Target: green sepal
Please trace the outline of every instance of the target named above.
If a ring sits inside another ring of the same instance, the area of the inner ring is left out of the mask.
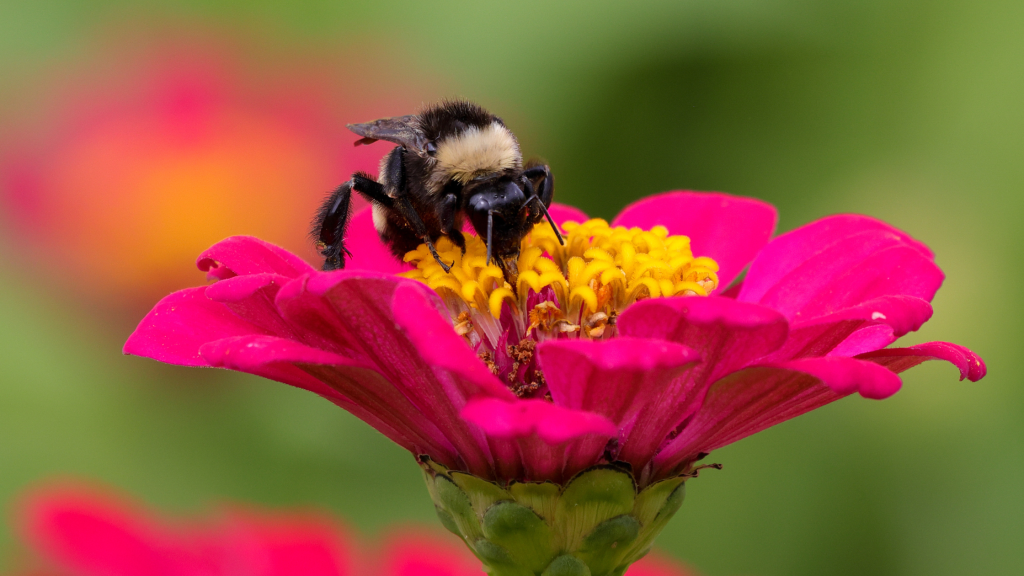
[[[456,535],[461,537],[462,535],[461,531],[451,514],[450,514],[439,506],[435,505],[435,511],[442,525],[449,531]]]
[[[565,554],[552,561],[540,576],[592,576],[590,568],[583,562],[570,554]]]
[[[473,509],[478,511],[486,510],[497,501],[513,500],[513,496],[493,483],[463,472],[451,472],[449,477],[469,496]]]
[[[638,537],[640,530],[640,523],[632,515],[622,515],[606,521],[597,526],[584,540],[577,556],[590,567],[593,574],[607,574],[622,563],[623,559],[629,551],[629,547]]]
[[[685,478],[674,478],[659,482],[649,487],[645,492],[657,489],[657,492],[662,493],[672,486],[673,488],[662,500],[660,494],[653,496],[647,504],[648,512],[660,501],[653,518],[649,520],[639,517],[644,528],[639,537],[631,546],[629,552],[625,557],[626,562],[632,563],[643,557],[650,549],[656,536],[662,531],[669,521],[681,507],[685,494]],[[664,486],[659,489],[660,484]]]
[[[489,541],[501,546],[510,552],[519,565],[525,566],[536,573],[542,571],[552,560],[556,553],[555,543],[551,529],[546,522],[535,513],[532,509],[512,501],[502,501],[494,504],[485,512],[483,520],[483,534]]]
[[[471,504],[469,497],[447,476],[437,474],[434,478],[434,485],[437,496],[436,502],[442,510],[448,513],[464,538],[471,540],[475,540],[481,536],[482,532],[478,517]]]
[[[564,488],[556,508],[556,522],[564,538],[565,546],[570,550],[578,549],[584,538],[599,524],[610,518],[632,512],[636,493],[635,483],[631,475],[619,468],[608,466],[601,466],[587,469],[574,476]]]
[[[542,518],[550,522],[555,518],[556,510],[562,487],[551,482],[512,482],[507,489],[516,501],[531,508]]]
[[[501,546],[482,538],[474,541],[471,547],[477,556],[484,562],[486,571],[493,576],[535,576],[536,573],[521,565],[517,564],[509,552]]]
[[[621,576],[630,565],[649,551],[654,539],[681,506],[686,477],[682,476],[662,480],[639,491],[629,469],[610,465],[595,466],[576,475],[563,486],[550,482],[511,482],[507,488],[460,471],[451,471],[427,458],[420,458],[425,478],[439,518],[445,527],[461,537],[485,565],[486,571],[493,576]]]

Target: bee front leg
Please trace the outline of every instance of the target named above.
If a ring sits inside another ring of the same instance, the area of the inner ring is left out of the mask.
[[[438,214],[441,225],[442,231],[456,246],[460,248],[463,255],[466,253],[466,244],[465,239],[461,231],[456,228],[456,216],[459,206],[459,200],[457,195],[453,193],[448,193],[441,199]]]
[[[553,200],[554,188],[554,181],[553,176],[548,165],[538,165],[526,169],[523,174],[528,180],[533,181],[543,177],[536,192],[541,201],[545,207],[550,207]]]
[[[525,193],[527,198],[523,205],[525,207],[535,203],[539,208],[539,212],[531,212],[531,218],[535,218],[534,222],[538,224],[541,213],[547,219],[552,229],[555,233],[560,245],[565,245],[565,241],[547,208],[550,204],[553,191],[550,187],[546,192],[543,188],[550,178],[550,172],[545,165],[538,168],[543,168],[546,175],[544,182],[542,182],[542,189],[541,193],[536,192],[531,179],[528,174],[532,168],[524,172]],[[545,204],[544,197],[545,191],[548,199]],[[553,188],[553,179],[551,182]]]
[[[394,203],[396,210],[400,213],[426,245],[434,258],[446,273],[450,271],[452,265],[454,265],[454,261],[450,264],[446,264],[441,258],[429,234],[425,224],[409,200],[407,196],[402,195],[394,199]]]

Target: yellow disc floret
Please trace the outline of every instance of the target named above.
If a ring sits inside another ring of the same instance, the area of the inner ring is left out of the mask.
[[[445,237],[440,239],[435,248],[446,263],[453,262],[450,272],[445,272],[424,245],[406,254],[405,260],[417,266],[401,276],[424,282],[448,301],[461,298],[471,311],[488,312],[497,320],[506,304],[529,325],[548,322],[556,315],[561,320],[560,331],[579,330],[592,337],[600,337],[608,320],[633,302],[644,298],[707,295],[718,286],[718,264],[708,257],[693,257],[689,237],[669,234],[664,226],[656,226],[649,230],[611,226],[603,219],[592,219],[584,223],[564,222],[565,245],[561,245],[548,223],[538,224],[523,241],[518,263],[516,286],[509,285],[497,265],[486,263],[486,246],[479,237],[467,235],[465,254]],[[549,287],[557,298],[557,312],[549,302],[539,310],[528,310],[527,303],[531,292],[539,294]],[[457,315],[465,311],[452,310]]]

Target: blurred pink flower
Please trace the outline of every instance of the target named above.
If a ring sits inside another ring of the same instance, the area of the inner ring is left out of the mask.
[[[41,576],[410,576],[483,576],[479,562],[454,538],[425,529],[403,528],[387,532],[379,546],[366,546],[325,515],[306,512],[270,512],[230,506],[211,518],[176,520],[165,519],[117,494],[77,485],[54,485],[36,490],[22,501],[18,528],[31,549],[19,574]],[[629,572],[629,576],[687,576],[688,572],[672,561],[657,557],[639,562]]]
[[[252,373],[313,391],[356,415],[411,452],[503,485],[510,480],[565,480],[593,465],[614,460],[630,463],[640,487],[691,470],[708,452],[851,394],[881,400],[902,386],[898,373],[931,359],[947,360],[972,382],[985,376],[985,366],[978,356],[959,345],[935,342],[903,348],[886,348],[901,336],[920,327],[932,314],[931,300],[944,278],[927,246],[883,222],[855,214],[828,217],[772,239],[777,215],[771,206],[756,200],[712,193],[676,192],[651,197],[627,207],[611,224],[687,234],[694,253],[709,256],[718,262],[717,285],[728,286],[750,262],[746,278],[720,295],[642,299],[612,313],[614,328],[581,336],[580,329],[537,338],[536,357],[524,359],[542,375],[540,388],[516,393],[493,355],[537,332],[505,307],[489,321],[499,327],[497,342],[466,330],[465,302],[440,296],[421,282],[394,275],[409,268],[385,255],[366,212],[354,216],[349,238],[353,258],[348,269],[330,274],[316,271],[297,256],[253,237],[234,237],[217,244],[199,256],[198,266],[218,282],[172,294],[156,305],[126,342],[124,352],[179,365],[219,367]],[[554,207],[558,221],[586,219],[577,209]],[[525,297],[533,314],[540,295]],[[476,325],[486,322],[486,312],[476,308]]]
[[[0,214],[6,219],[5,231],[20,244],[18,253],[49,272],[76,277],[71,288],[119,304],[150,300],[188,284],[181,264],[215,241],[245,230],[299,251],[308,249],[305,237],[310,215],[321,196],[357,170],[373,168],[385,148],[353,148],[342,118],[372,117],[390,112],[395,102],[374,102],[370,95],[340,90],[317,79],[324,74],[305,61],[278,63],[229,47],[227,41],[206,41],[189,34],[189,45],[158,40],[128,42],[106,49],[73,73],[53,71],[62,84],[43,89],[47,96],[34,100],[0,140]]]

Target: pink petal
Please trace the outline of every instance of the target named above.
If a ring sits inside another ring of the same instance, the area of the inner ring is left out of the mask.
[[[875,399],[885,399],[896,393],[902,386],[901,380],[892,371],[888,374],[878,370],[874,364],[848,358],[834,357],[832,358],[811,358],[791,361],[777,365],[781,368],[799,371],[813,376],[837,393],[845,395],[857,392],[864,398]]]
[[[694,572],[674,560],[655,552],[647,555],[629,567],[624,576],[696,576],[696,572]]]
[[[412,336],[417,330],[416,321],[427,327],[438,318],[436,295],[419,282],[369,271],[344,270],[330,273],[316,273],[303,280],[287,285],[277,295],[277,306],[292,324],[304,326],[332,345],[331,351],[371,366],[387,380],[445,435],[465,460],[469,471],[487,477],[493,473],[492,460],[485,445],[481,445],[458,418],[460,391],[443,371],[435,373],[432,365],[424,359]],[[411,318],[404,328],[398,324],[393,307],[396,291],[401,285],[429,294],[431,305],[419,318]],[[473,380],[473,385],[485,385],[487,379]],[[346,396],[359,401],[346,391]]]
[[[367,573],[381,576],[486,576],[481,568],[481,564],[457,538],[440,536],[431,530],[406,528],[392,533],[386,537],[383,553],[378,556],[382,559],[383,569]]]
[[[139,511],[110,497],[80,488],[52,487],[29,496],[24,507],[24,525],[27,539],[48,561],[64,568],[68,573],[101,576],[175,576],[200,572],[199,558],[186,549],[184,544]]]
[[[482,432],[459,417],[459,413],[469,399],[485,396],[514,402],[516,397],[495,375],[491,373],[464,339],[456,334],[437,295],[422,284],[413,282],[397,287],[391,306],[396,322],[441,387],[438,396],[431,401],[431,413],[436,414],[440,427],[472,465],[474,458],[479,458],[478,466],[485,466],[485,460],[495,465],[497,474],[504,477],[511,472],[507,467],[517,467],[519,458],[507,445],[499,446],[489,442]],[[480,450],[487,445],[489,450]]]
[[[412,266],[397,259],[390,250],[381,240],[372,220],[372,210],[370,206],[353,215],[348,225],[345,238],[345,246],[352,256],[346,260],[346,270],[369,270],[387,274],[395,274],[409,270]]]
[[[788,332],[788,323],[782,315],[771,309],[757,304],[741,302],[722,297],[711,296],[687,298],[651,298],[635,303],[622,313],[617,322],[619,333],[625,336],[656,338],[681,344],[699,352],[704,360],[694,377],[712,381],[774,351],[785,342]]]
[[[353,570],[351,554],[339,536],[339,529],[328,520],[308,514],[301,516],[268,515],[234,509],[221,525],[216,536],[216,563],[224,574],[272,576],[347,576]]]
[[[837,356],[852,357],[867,352],[882,349],[895,342],[898,338],[894,333],[892,327],[887,325],[873,325],[858,329],[826,355],[831,356]]]
[[[423,360],[441,377],[456,377],[451,383],[460,389],[455,394],[462,399],[483,395],[491,396],[510,401],[515,400],[515,396],[485,365],[464,339],[456,334],[451,323],[441,316],[447,314],[447,310],[433,291],[418,283],[400,285],[395,291],[392,306],[395,321],[416,348]]]
[[[652,404],[637,417],[637,426],[622,447],[620,458],[630,462],[638,469],[642,467],[670,432],[697,410],[709,385],[724,375],[739,369],[776,349],[785,341],[788,329],[787,321],[778,313],[763,306],[713,296],[705,298],[665,298],[644,300],[633,305],[621,315],[617,324],[622,335],[644,334],[684,345],[700,353],[704,360],[687,373],[684,381],[676,383],[664,398]]]
[[[819,318],[882,296],[908,296],[930,301],[945,277],[937,266],[914,249],[906,246],[898,246],[879,250],[862,258],[858,255],[829,253],[807,262],[787,278],[786,282],[773,288],[761,301],[797,321]],[[821,265],[830,260],[824,270]]]
[[[549,444],[558,444],[589,435],[597,435],[607,439],[614,436],[617,431],[616,426],[606,418],[598,414],[579,410],[564,408],[543,400],[518,400],[510,402],[492,398],[477,398],[467,403],[461,414],[462,417],[483,429],[487,434],[502,438],[521,438],[536,434],[540,439]]]
[[[275,303],[276,296],[281,287],[291,282],[290,278],[276,274],[265,273],[233,277],[216,282],[206,288],[206,297],[221,303],[237,316],[267,333],[296,339],[300,339],[305,332],[300,328],[293,326],[282,317]]]
[[[200,352],[209,365],[235,370],[244,371],[275,363],[299,364],[334,365],[368,369],[365,365],[336,354],[307,346],[290,340],[274,336],[247,335],[239,337],[225,338],[202,346]]]
[[[400,445],[415,453],[428,453],[439,461],[456,462],[453,450],[442,432],[391,383],[367,365],[341,356],[284,339],[268,336],[244,336],[222,340],[202,346],[201,352],[210,365],[255,374],[308,390],[327,398],[379,430]]]
[[[685,417],[686,399],[694,395],[692,379],[679,379],[701,359],[699,353],[680,345],[664,341],[623,336],[605,341],[579,340],[549,340],[538,345],[538,358],[555,405],[562,407],[599,414],[616,424],[621,434],[623,459],[638,467],[642,466],[669,432]],[[565,457],[571,468],[581,468],[591,463],[584,460],[598,448],[584,443],[568,450]]]
[[[885,296],[809,321],[793,323],[789,336],[782,347],[765,358],[764,362],[778,362],[801,358],[831,355],[850,356],[884,346],[910,331],[916,330],[932,316],[932,307],[926,300],[908,296]]]
[[[895,295],[887,295],[872,299],[857,305],[841,309],[826,316],[819,317],[812,321],[802,322],[797,326],[803,326],[813,323],[835,322],[845,320],[853,320],[888,325],[897,337],[919,329],[933,314],[932,305],[926,300],[915,296]]]
[[[199,349],[203,344],[229,337],[267,333],[261,329],[235,315],[223,304],[213,301],[205,295],[206,287],[195,287],[174,293],[162,299],[143,319],[128,339],[122,353],[152,358],[167,363],[189,366],[209,366],[200,354]]]
[[[857,358],[877,363],[897,373],[902,372],[928,360],[943,360],[951,363],[959,369],[961,381],[966,378],[973,382],[978,381],[986,375],[987,368],[983,360],[977,354],[962,346],[945,342],[932,342],[904,348],[884,349],[862,354]]]
[[[863,216],[844,215],[826,218],[784,234],[773,240],[755,259],[737,298],[744,301],[759,302],[780,310],[790,318],[802,317],[808,319],[861,303],[870,298],[885,295],[909,295],[930,301],[942,280],[942,273],[933,263],[931,254],[924,245],[885,223]]]
[[[590,219],[587,214],[575,207],[568,205],[557,203],[552,203],[548,209],[554,221],[560,226],[565,222],[572,221],[579,223],[585,222]]]
[[[730,284],[768,242],[775,230],[777,215],[773,206],[759,200],[719,193],[681,191],[654,195],[627,206],[615,219],[612,224],[618,226],[649,228],[659,224],[666,226],[671,234],[689,236],[694,256],[709,256],[720,265],[719,278],[723,289]]]
[[[539,361],[554,402],[557,406],[598,413],[621,426],[647,404],[660,398],[671,381],[700,359],[699,353],[682,346],[665,341],[627,337],[621,337],[602,341],[576,339],[549,340],[538,345]]]
[[[655,465],[661,473],[667,473],[709,452],[834,401],[856,391],[866,398],[885,398],[900,388],[900,380],[896,375],[869,362],[849,358],[831,357],[798,360],[771,366],[757,366],[744,369],[718,381],[710,388],[702,406],[676,437],[663,447],[655,458]]]
[[[480,427],[489,437],[497,453],[515,461],[504,465],[508,473],[515,472],[515,477],[535,481],[551,480],[557,482],[565,480],[566,470],[575,471],[580,462],[567,462],[567,455],[573,455],[587,465],[597,462],[610,438],[616,434],[616,426],[599,414],[560,407],[544,400],[520,400],[509,402],[493,398],[479,398],[469,401],[462,411],[462,417]]]
[[[201,254],[197,260],[197,267],[202,271],[207,272],[210,278],[226,279],[234,276],[263,273],[272,273],[293,278],[312,271],[312,267],[300,258],[286,250],[264,241],[250,236],[233,236],[216,244]]]

